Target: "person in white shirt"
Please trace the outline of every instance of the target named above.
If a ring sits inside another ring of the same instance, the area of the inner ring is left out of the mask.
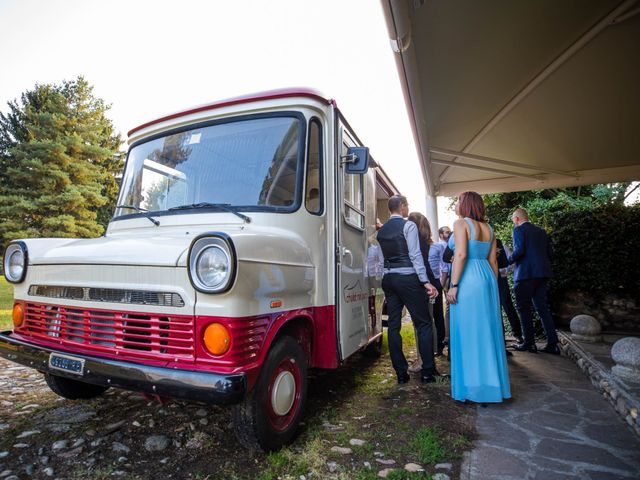
[[[409,381],[408,364],[402,349],[402,338],[400,333],[402,308],[406,306],[418,333],[417,346],[423,357],[420,379],[422,383],[435,383],[437,373],[433,356],[433,335],[428,297],[437,297],[438,291],[428,280],[427,272],[420,249],[418,229],[415,223],[404,219],[409,213],[407,198],[396,194],[388,200],[388,206],[391,216],[378,232],[377,239],[381,247],[384,258],[384,272],[382,287],[387,301],[388,323],[388,340],[390,357],[397,376],[398,383],[402,384]]]

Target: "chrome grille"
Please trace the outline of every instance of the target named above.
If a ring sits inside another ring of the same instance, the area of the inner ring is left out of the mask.
[[[182,307],[185,305],[184,301],[178,293],[136,290],[82,287],[54,286],[46,285],[31,285],[28,292],[30,296],[34,296],[63,299],[86,301],[149,305],[161,306]]]

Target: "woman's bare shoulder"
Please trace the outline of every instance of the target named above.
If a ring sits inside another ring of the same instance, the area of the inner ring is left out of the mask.
[[[470,238],[470,231],[469,227],[467,223],[464,218],[460,218],[455,220],[453,225],[454,235],[457,231],[459,233],[455,238],[462,240],[463,238],[468,239]]]
[[[459,218],[454,221],[454,229],[457,225],[457,227],[463,227],[467,225],[467,223],[464,218]]]

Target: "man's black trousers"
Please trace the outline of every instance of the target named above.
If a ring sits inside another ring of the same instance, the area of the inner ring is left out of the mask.
[[[444,341],[446,336],[443,300],[444,296],[443,293],[443,289],[439,282],[437,282],[436,287],[438,290],[438,295],[434,304],[433,305],[433,318],[435,326],[437,339],[436,340],[437,351],[441,354],[444,347]]]
[[[387,301],[388,327],[388,337],[389,351],[393,367],[399,377],[407,372],[408,365],[402,349],[402,338],[400,333],[402,312],[404,305],[408,310],[417,332],[418,337],[416,341],[422,358],[422,376],[435,375],[435,367],[433,357],[433,334],[432,323],[428,307],[428,298],[426,290],[416,274],[408,275],[392,274],[383,275],[382,287]]]
[[[518,311],[519,312],[523,330],[525,345],[530,346],[535,345],[535,334],[533,322],[533,306],[534,306],[541,320],[544,331],[547,338],[548,345],[553,346],[557,344],[558,340],[553,319],[547,301],[547,278],[534,278],[515,282],[514,289]]]
[[[520,319],[514,306],[507,277],[498,276],[498,282],[500,301],[501,305],[507,316],[511,329],[512,334],[516,337],[522,337],[522,329]]]

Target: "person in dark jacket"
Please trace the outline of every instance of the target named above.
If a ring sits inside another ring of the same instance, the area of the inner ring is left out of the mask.
[[[517,306],[523,330],[524,339],[523,343],[516,345],[515,350],[520,351],[537,352],[533,322],[533,305],[540,317],[547,340],[547,344],[541,351],[548,353],[559,354],[558,340],[553,319],[547,301],[547,282],[552,275],[551,266],[552,249],[550,239],[543,229],[530,223],[527,211],[519,207],[512,215],[512,220],[515,226],[513,230],[513,252],[508,258],[509,264],[515,264],[514,281],[514,287]]]

